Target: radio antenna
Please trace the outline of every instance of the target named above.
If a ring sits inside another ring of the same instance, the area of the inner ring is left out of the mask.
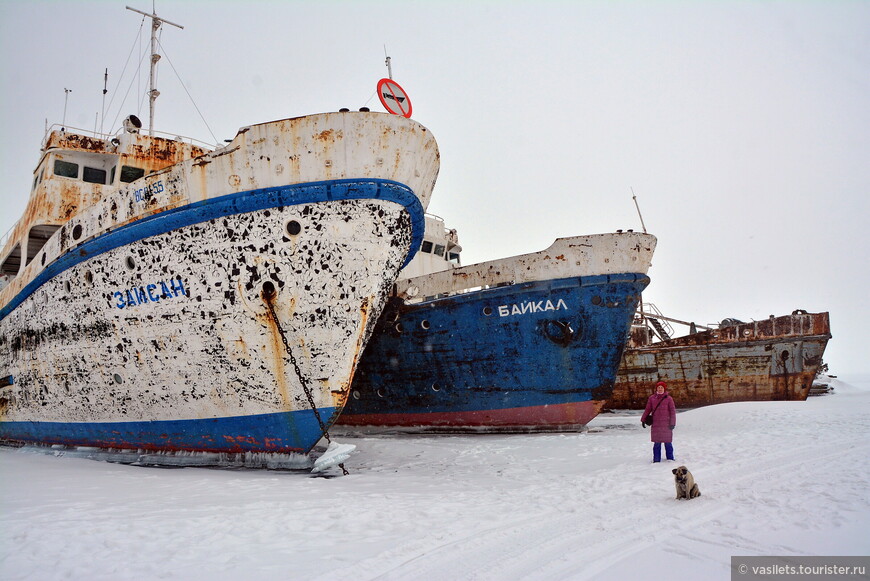
[[[105,101],[107,92],[108,70],[106,67],[104,75],[104,87],[102,93],[102,112],[100,118],[100,132],[102,135],[103,129],[103,125],[105,114]]]
[[[65,121],[67,109],[68,97],[69,93],[73,91],[72,90],[67,88],[64,88],[65,96],[64,108],[63,121],[64,128],[66,124]]]
[[[391,57],[389,56],[388,55],[387,50],[385,45],[384,44],[385,59],[385,63],[387,67],[388,71],[388,79],[392,79],[391,61]]]

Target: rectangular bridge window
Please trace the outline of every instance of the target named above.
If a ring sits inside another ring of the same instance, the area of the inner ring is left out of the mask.
[[[106,184],[106,180],[107,172],[102,169],[93,168],[85,166],[83,169],[83,181],[90,183]]]
[[[124,165],[121,168],[120,178],[122,182],[129,183],[134,181],[144,176],[145,174],[145,170],[141,168],[138,168]]]
[[[61,177],[76,178],[78,177],[78,164],[64,161],[59,159],[54,161],[54,174]]]

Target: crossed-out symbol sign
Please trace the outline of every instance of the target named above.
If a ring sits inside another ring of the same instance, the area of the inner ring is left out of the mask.
[[[405,117],[410,118],[412,112],[412,108],[410,100],[402,88],[393,79],[384,78],[379,81],[377,87],[378,96],[382,105],[386,108],[389,113]]]

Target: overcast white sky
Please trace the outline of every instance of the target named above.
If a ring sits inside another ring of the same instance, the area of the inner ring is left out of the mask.
[[[430,209],[459,231],[464,264],[544,249],[555,237],[642,228],[630,192],[634,188],[647,229],[659,238],[646,299],[673,317],[709,324],[730,316],[748,321],[801,309],[831,312],[833,337],[824,356],[834,374],[870,371],[868,337],[870,273],[866,228],[870,212],[870,1],[709,2],[609,2],[355,1],[256,2],[159,0],[157,14],[184,27],[163,26],[156,129],[211,141],[232,138],[239,127],[257,122],[363,105],[382,110],[375,96],[376,81],[385,76],[384,46],[392,58],[394,76],[412,99],[415,119],[433,131],[441,148],[441,171]],[[131,84],[130,70],[147,47],[147,25],[139,38],[141,16],[125,9],[126,4],[150,12],[152,0],[55,1],[0,1],[1,167],[6,185],[0,191],[0,233],[5,233],[24,210],[45,124],[63,121],[65,88],[70,89],[66,125],[93,129],[103,108],[103,72],[110,69],[104,129],[114,131],[125,114],[137,113],[147,125],[146,76]],[[132,50],[125,81],[117,85]]]

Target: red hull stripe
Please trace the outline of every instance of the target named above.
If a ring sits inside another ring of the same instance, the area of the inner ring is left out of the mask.
[[[500,430],[511,429],[527,429],[544,430],[570,426],[583,426],[597,415],[604,401],[598,400],[563,404],[477,411],[391,414],[341,414],[341,424],[353,426],[437,427],[444,428],[467,428]]]

